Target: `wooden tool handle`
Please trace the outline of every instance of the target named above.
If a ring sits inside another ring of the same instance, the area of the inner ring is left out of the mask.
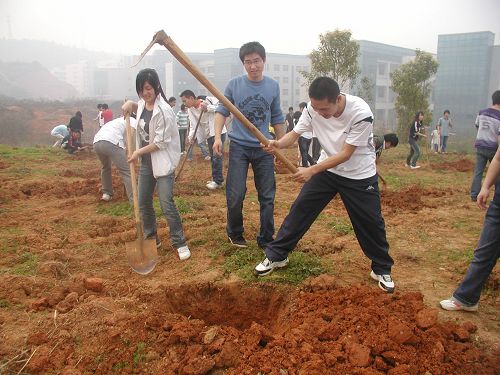
[[[137,179],[135,167],[136,162],[134,161],[129,164],[131,176],[131,183],[133,195],[134,214],[137,228],[142,227],[138,201],[138,196]],[[133,145],[135,145],[133,138],[133,132],[130,123],[130,116],[127,114],[125,118],[126,127],[127,145],[127,154],[129,159],[131,157],[135,148]]]

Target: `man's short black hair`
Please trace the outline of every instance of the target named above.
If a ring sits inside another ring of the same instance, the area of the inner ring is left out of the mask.
[[[492,95],[492,101],[493,105],[500,105],[500,90],[496,90]]]
[[[317,77],[311,84],[309,88],[309,97],[316,100],[322,100],[326,98],[330,102],[332,103],[336,101],[338,96],[340,93],[340,89],[338,83],[330,77]]]
[[[447,114],[450,115],[450,111],[447,109],[445,110],[444,110],[443,114],[449,113]]]
[[[250,42],[246,43],[240,47],[239,54],[240,59],[243,64],[245,57],[246,56],[253,53],[254,53],[258,54],[262,59],[265,63],[266,59],[266,54],[265,49],[259,42],[253,41],[255,42]]]
[[[306,102],[302,102],[300,103],[299,104],[299,109],[302,110],[307,106],[307,103]]]
[[[168,100],[169,103],[173,101],[176,101],[176,98],[174,97],[170,97]]]
[[[399,141],[397,134],[393,133],[389,133],[384,135],[384,141],[386,142],[390,142],[390,143],[392,147],[396,147],[398,145]]]
[[[193,91],[191,90],[184,90],[180,95],[180,97],[184,97],[191,98],[189,97],[195,98],[196,98],[196,97]]]

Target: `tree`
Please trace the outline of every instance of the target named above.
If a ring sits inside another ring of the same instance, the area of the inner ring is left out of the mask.
[[[327,76],[335,80],[339,85],[341,89],[351,88],[355,80],[359,73],[359,69],[357,60],[359,52],[359,44],[351,39],[351,32],[348,30],[337,30],[333,32],[328,32],[325,34],[320,34],[320,43],[319,47],[310,53],[311,65],[311,72],[300,72],[305,77],[309,84],[316,78],[320,76]]]
[[[375,85],[369,77],[365,76],[364,77],[363,76],[358,84],[357,89],[355,93],[355,95],[360,97],[365,100],[365,102],[369,105],[373,112],[375,108],[374,107],[375,104],[374,99],[374,93]]]
[[[408,139],[410,125],[413,121],[416,112],[423,111],[425,115],[424,122],[432,118],[432,114],[429,108],[429,98],[431,91],[431,78],[437,73],[438,63],[430,54],[417,49],[415,59],[400,66],[401,67],[391,74],[391,89],[396,93],[395,109],[397,117],[398,127],[398,136],[402,139]]]

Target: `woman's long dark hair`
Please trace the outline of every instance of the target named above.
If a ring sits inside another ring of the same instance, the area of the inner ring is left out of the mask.
[[[147,68],[142,70],[137,74],[136,81],[136,91],[139,97],[146,83],[149,83],[153,88],[156,96],[160,93],[165,101],[168,101],[164,93],[157,73],[154,69]]]

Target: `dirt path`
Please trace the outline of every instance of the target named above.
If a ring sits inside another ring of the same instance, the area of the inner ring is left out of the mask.
[[[168,231],[164,219],[159,220],[163,244],[161,261],[153,273],[144,278],[131,272],[124,258],[124,242],[135,238],[134,224],[117,174],[113,177],[116,193],[111,203],[99,202],[99,162],[91,152],[72,156],[52,150],[0,150],[0,254],[0,373],[16,373],[26,364],[21,373],[39,374],[134,373],[163,374],[375,374],[496,374],[500,367],[493,359],[500,354],[498,287],[500,275],[496,269],[488,283],[477,314],[438,311],[438,301],[450,295],[464,273],[478,237],[483,215],[466,197],[471,165],[469,159],[435,160],[417,173],[400,166],[400,154],[394,152],[381,167],[390,189],[382,191],[383,211],[395,266],[393,275],[398,287],[395,295],[386,295],[368,278],[369,264],[360,251],[346,213],[339,199],[333,200],[299,244],[294,264],[301,266],[280,271],[264,282],[248,276],[261,254],[253,241],[258,230],[258,201],[250,176],[245,207],[246,238],[252,242],[247,254],[230,249],[225,238],[225,197],[223,191],[209,192],[204,186],[210,175],[208,163],[199,158],[185,167],[184,176],[176,186],[177,202],[193,257],[188,262],[180,262],[168,244]],[[277,175],[276,226],[280,225],[299,189],[286,175]],[[302,259],[318,263],[320,271],[307,273],[312,269]],[[301,283],[303,274],[324,274]]]

